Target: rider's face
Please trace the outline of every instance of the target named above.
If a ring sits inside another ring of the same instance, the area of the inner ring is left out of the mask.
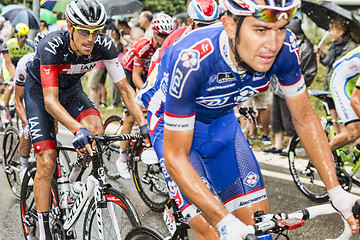
[[[284,42],[286,35],[286,27],[289,21],[282,18],[282,19],[276,22],[265,22],[252,17],[245,17],[240,29],[236,44],[236,48],[241,59],[257,72],[266,72],[271,68]],[[235,38],[236,26],[235,22],[232,26],[233,38]]]
[[[88,55],[92,52],[97,35],[93,33],[88,35],[89,36],[84,36],[81,34],[79,34],[79,30],[72,27],[72,26],[68,27],[69,32],[73,34],[73,40],[71,44],[73,48],[74,45],[76,47],[72,49],[76,52],[77,55]],[[78,25],[77,27],[85,28],[90,30],[98,28],[99,27],[91,27]]]

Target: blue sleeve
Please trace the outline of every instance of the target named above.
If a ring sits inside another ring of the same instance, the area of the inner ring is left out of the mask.
[[[282,90],[286,96],[296,96],[302,93],[306,89],[305,82],[301,73],[300,64],[301,59],[300,58],[300,52],[298,44],[297,44],[295,35],[291,31],[287,30],[286,38],[283,46],[278,56],[274,66],[274,72],[278,79]]]

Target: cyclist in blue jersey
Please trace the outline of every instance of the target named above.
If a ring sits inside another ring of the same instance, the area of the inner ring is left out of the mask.
[[[141,133],[146,137],[148,133],[148,128],[141,109],[134,101],[135,93],[126,80],[124,71],[119,62],[113,41],[106,34],[100,34],[100,30],[103,29],[107,16],[103,5],[95,0],[76,0],[70,2],[67,6],[65,13],[68,31],[60,31],[52,32],[39,43],[33,60],[27,64],[27,74],[25,83],[24,94],[27,121],[29,126],[30,135],[37,159],[37,170],[34,182],[34,196],[39,219],[40,239],[51,239],[51,231],[49,227],[49,215],[51,179],[55,169],[56,153],[54,126],[54,119],[60,122],[74,134],[73,144],[80,156],[85,151],[92,155],[92,148],[87,138],[91,134],[103,135],[103,125],[99,112],[83,90],[80,79],[85,73],[93,69],[98,62],[103,61],[112,79],[119,90],[126,105],[139,124]]]
[[[300,5],[300,0],[220,0],[221,7],[226,10],[221,19],[221,23],[198,29],[177,40],[165,52],[159,65],[157,78],[154,83],[148,83],[150,87],[137,98],[148,111],[148,118],[151,140],[162,167],[170,190],[184,217],[188,220],[196,239],[220,239],[224,240],[243,239],[254,230],[246,225],[254,223],[253,213],[259,210],[268,211],[267,195],[259,166],[244,136],[236,119],[233,108],[258,93],[268,89],[270,77],[276,75],[292,115],[295,128],[307,152],[325,184],[333,204],[345,217],[355,233],[359,228],[351,209],[358,197],[343,190],[340,186],[336,176],[329,144],[323,131],[318,117],[311,107],[306,91],[305,83],[300,70],[300,57],[295,35],[285,28]]]

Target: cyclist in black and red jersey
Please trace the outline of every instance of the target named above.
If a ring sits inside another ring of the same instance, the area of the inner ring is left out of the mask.
[[[151,20],[151,27],[155,36],[142,38],[135,43],[123,58],[122,62],[123,68],[124,66],[126,76],[130,84],[135,90],[136,88],[141,89],[146,79],[147,73],[150,65],[150,61],[157,48],[161,47],[165,39],[174,29],[174,23],[172,19],[169,15],[163,13],[159,13]],[[128,179],[132,176],[130,176],[126,162],[126,152],[128,145],[128,141],[122,141],[120,144],[120,154],[116,164],[119,173],[122,178]],[[121,134],[125,134],[130,133],[134,123],[134,118],[127,110],[127,106],[125,102],[124,113],[124,124],[121,130]]]
[[[95,0],[75,0],[68,4],[65,13],[68,31],[60,31],[52,32],[38,44],[34,60],[27,64],[27,76],[25,84],[25,100],[26,114],[31,138],[37,159],[37,170],[34,182],[34,194],[40,228],[40,239],[52,239],[49,224],[50,190],[52,176],[55,169],[56,149],[54,138],[54,118],[75,134],[73,144],[80,156],[86,150],[92,155],[92,149],[87,138],[90,134],[103,135],[103,126],[99,112],[83,90],[80,79],[85,73],[90,71],[99,61],[103,61],[128,108],[134,116],[140,127],[141,132],[144,136],[148,136],[148,128],[140,108],[134,101],[135,93],[128,83],[125,76],[124,71],[119,62],[114,44],[108,36],[100,33],[104,26],[107,16],[103,5]]]

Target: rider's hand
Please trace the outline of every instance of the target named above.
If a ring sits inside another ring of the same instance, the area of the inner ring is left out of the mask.
[[[146,147],[150,147],[151,145],[150,140],[149,129],[148,124],[145,124],[141,126],[140,129],[140,135],[143,137],[145,144]]]
[[[73,141],[72,143],[74,147],[82,158],[83,156],[81,152],[86,151],[88,151],[91,157],[92,155],[93,157],[92,149],[88,141],[88,136],[92,134],[90,131],[83,127],[80,127],[74,134],[75,136]]]
[[[356,201],[356,200],[360,199],[359,197],[347,192],[341,188],[340,184],[339,186],[333,188],[328,191],[330,199],[334,208],[342,214],[349,224],[352,230],[352,233],[356,233],[359,229],[359,220],[354,218],[352,211],[352,209]]]
[[[229,214],[222,219],[216,226],[216,227],[219,232],[220,236],[220,240],[234,240],[245,239],[248,234],[254,234],[255,232],[254,228],[252,226],[248,226],[243,223],[233,215],[229,213]]]

